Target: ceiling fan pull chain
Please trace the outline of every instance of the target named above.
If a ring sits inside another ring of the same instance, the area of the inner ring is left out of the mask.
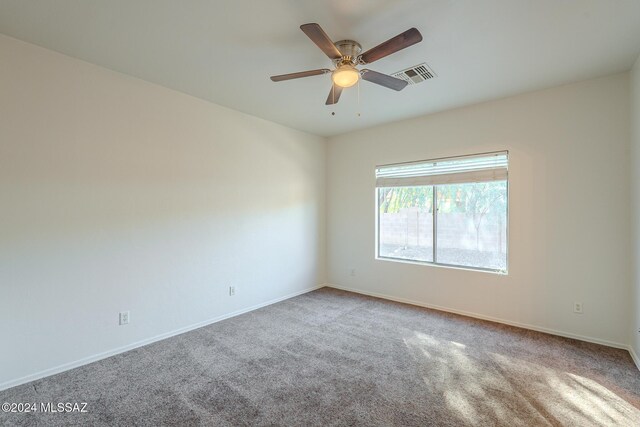
[[[332,100],[332,105],[335,106],[335,85],[332,84],[331,92]],[[332,111],[331,115],[334,116],[335,116],[335,111]]]
[[[357,86],[357,116],[359,117],[361,116],[360,107],[360,79],[358,79]]]

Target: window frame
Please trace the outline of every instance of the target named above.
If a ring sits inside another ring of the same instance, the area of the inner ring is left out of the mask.
[[[509,243],[510,215],[509,216],[510,184],[509,175],[507,172],[506,187],[506,222],[505,227],[506,231],[505,242],[505,269],[499,269],[443,263],[437,261],[437,229],[438,205],[437,200],[438,186],[452,184],[440,184],[424,185],[424,187],[432,187],[432,211],[433,219],[432,223],[433,231],[433,252],[432,257],[433,261],[425,261],[412,259],[383,256],[380,255],[380,216],[379,189],[384,187],[378,187],[376,184],[374,190],[375,198],[375,260],[393,262],[440,267],[464,270],[475,271],[504,275],[509,275],[509,251],[510,247]],[[440,158],[398,163],[380,165],[376,165],[374,171],[381,167],[416,163],[458,159],[467,157],[505,153],[509,161],[509,150],[498,151]]]

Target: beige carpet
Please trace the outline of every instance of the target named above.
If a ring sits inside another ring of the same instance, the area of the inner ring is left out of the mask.
[[[482,425],[524,426],[569,425],[640,426],[640,374],[626,351],[596,345],[326,288],[58,375],[0,392],[0,402],[87,402],[87,413],[27,414],[0,414],[1,425],[217,425],[280,425],[445,426]]]

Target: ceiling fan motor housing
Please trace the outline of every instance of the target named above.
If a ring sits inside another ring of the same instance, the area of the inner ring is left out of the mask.
[[[356,64],[358,55],[362,52],[362,48],[360,44],[355,41],[351,40],[341,40],[334,43],[336,47],[340,52],[342,54],[342,58],[336,60],[336,65],[339,65],[347,63]]]

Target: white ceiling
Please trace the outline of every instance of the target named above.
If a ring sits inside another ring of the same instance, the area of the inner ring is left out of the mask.
[[[0,32],[83,60],[298,129],[326,136],[527,91],[629,70],[640,52],[640,0],[442,0],[394,1],[372,0],[72,0],[0,0]],[[300,24],[317,21],[334,40],[349,38],[359,41],[365,50],[413,26],[423,33],[423,42],[366,67],[388,74],[425,61],[439,75],[436,79],[395,92],[367,82],[360,85],[360,106],[356,88],[345,90],[337,107],[324,106],[331,83],[328,75],[277,83],[269,81],[271,75],[332,66],[329,60],[299,29]]]

